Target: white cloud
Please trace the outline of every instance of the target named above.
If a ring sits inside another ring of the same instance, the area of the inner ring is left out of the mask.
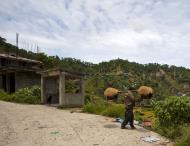
[[[14,43],[16,31],[20,33],[20,46],[29,49],[34,49],[37,44],[47,53],[50,55],[58,55],[61,57],[75,57],[87,61],[98,62],[118,58],[128,59],[132,61],[143,63],[155,62],[167,64],[174,64],[180,66],[185,66],[190,68],[190,48],[189,50],[190,42],[190,1],[186,0],[119,0],[92,0],[40,0],[15,0],[14,2],[10,0],[1,1],[0,18],[0,35],[6,38],[8,42]],[[32,46],[27,44],[34,44]]]

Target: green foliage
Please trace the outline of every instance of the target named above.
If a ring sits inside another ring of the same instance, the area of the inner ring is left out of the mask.
[[[165,100],[156,102],[154,107],[156,115],[157,116],[159,121],[161,125],[165,126],[178,124],[189,123],[190,123],[190,97],[171,97],[167,98]]]
[[[112,117],[122,117],[123,119],[124,115],[124,105],[120,104],[111,103],[107,103],[106,101],[99,99],[93,102],[90,102],[83,106],[83,111],[85,112],[101,115]]]
[[[153,130],[162,135],[174,141],[174,146],[189,146],[190,144],[190,125],[178,125],[164,126],[160,125],[159,121],[157,121],[154,125]]]
[[[135,110],[134,115],[135,120],[139,121],[141,123],[142,122],[144,118],[142,117],[144,116],[141,112],[137,111],[136,112]]]
[[[105,116],[114,117],[124,117],[124,112],[125,110],[123,105],[119,104],[112,104],[108,106],[101,114]]]
[[[190,144],[190,126],[185,127],[187,126],[183,127],[182,135],[179,137],[174,145],[175,146],[189,146]]]
[[[117,103],[123,104],[124,102],[125,96],[121,95],[120,93],[118,96]]]
[[[176,125],[165,126],[161,125],[159,121],[156,121],[153,126],[153,130],[160,134],[161,135],[162,135],[173,140],[181,136],[182,134],[182,126]]]
[[[12,99],[12,97],[8,94],[5,92],[1,90],[0,91],[0,100],[7,101],[11,101]]]
[[[79,93],[80,91],[80,82],[77,80],[67,79],[65,82],[65,87],[66,93]]]
[[[10,95],[2,91],[0,91],[0,100],[8,101],[13,102],[22,103],[35,104],[39,104],[41,99],[40,98],[40,88],[38,86],[34,86],[30,88],[26,88],[20,89],[16,92],[15,93]]]
[[[153,123],[155,120],[155,114],[152,108],[142,107],[137,107],[134,109],[134,113],[135,117],[134,115],[135,120],[139,121],[141,123],[143,120],[148,119],[150,119]]]
[[[30,88],[26,88],[20,89],[12,95],[14,100],[14,102],[23,103],[35,104],[39,104],[40,102],[40,95],[41,97],[40,92],[40,88],[38,86],[34,86]]]
[[[124,118],[125,110],[124,104],[108,103],[107,102],[100,99],[96,100],[93,100],[93,102],[89,102],[83,106],[83,111],[86,112],[101,115],[112,117],[119,117]],[[149,118],[154,120],[155,116],[153,110],[152,112],[152,108],[135,108],[134,110],[135,120],[141,122],[145,119]]]
[[[190,108],[190,97],[169,97],[165,99],[165,100],[157,102],[154,105],[155,112],[158,119],[157,120],[154,125],[153,129],[157,132],[164,136],[174,140],[178,139],[175,145],[176,146],[189,146],[190,144],[190,126],[184,126],[190,123],[190,112],[189,114]]]
[[[90,102],[83,106],[83,112],[86,112],[96,114],[100,114],[107,108],[109,104],[102,100],[100,100],[96,101],[92,102],[94,103]]]

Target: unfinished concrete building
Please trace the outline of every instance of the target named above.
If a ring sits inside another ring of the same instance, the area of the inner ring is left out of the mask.
[[[40,87],[40,82],[41,76],[37,71],[41,70],[43,64],[42,63],[38,61],[25,58],[21,57],[17,57],[5,54],[0,54],[0,90],[3,90],[8,93],[13,93],[19,89],[22,88],[29,87],[35,85],[39,85]]]
[[[62,70],[63,69],[51,69],[53,70],[49,70],[41,72],[41,99],[42,103],[47,104],[52,104],[61,105],[69,107],[82,106],[84,103],[84,77],[82,74],[74,73]]]

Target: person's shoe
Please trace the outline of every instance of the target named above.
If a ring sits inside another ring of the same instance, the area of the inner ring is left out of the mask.
[[[121,127],[121,129],[128,129],[125,127]]]
[[[131,129],[136,129],[136,127],[135,126],[131,126]]]

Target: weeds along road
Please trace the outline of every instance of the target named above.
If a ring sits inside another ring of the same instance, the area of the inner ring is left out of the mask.
[[[113,119],[101,116],[94,115],[82,113],[72,113],[68,110],[60,110],[54,107],[50,107],[43,105],[26,105],[11,103],[0,101],[0,146],[93,146],[97,145],[102,146],[138,146],[161,145],[157,143],[161,142],[165,139],[161,137],[155,133],[151,132],[139,127],[135,130],[123,129],[125,130],[120,129],[120,124],[112,122]],[[157,136],[161,138],[161,141],[154,143],[148,143],[141,140],[140,138],[144,136],[148,136],[150,135]]]

